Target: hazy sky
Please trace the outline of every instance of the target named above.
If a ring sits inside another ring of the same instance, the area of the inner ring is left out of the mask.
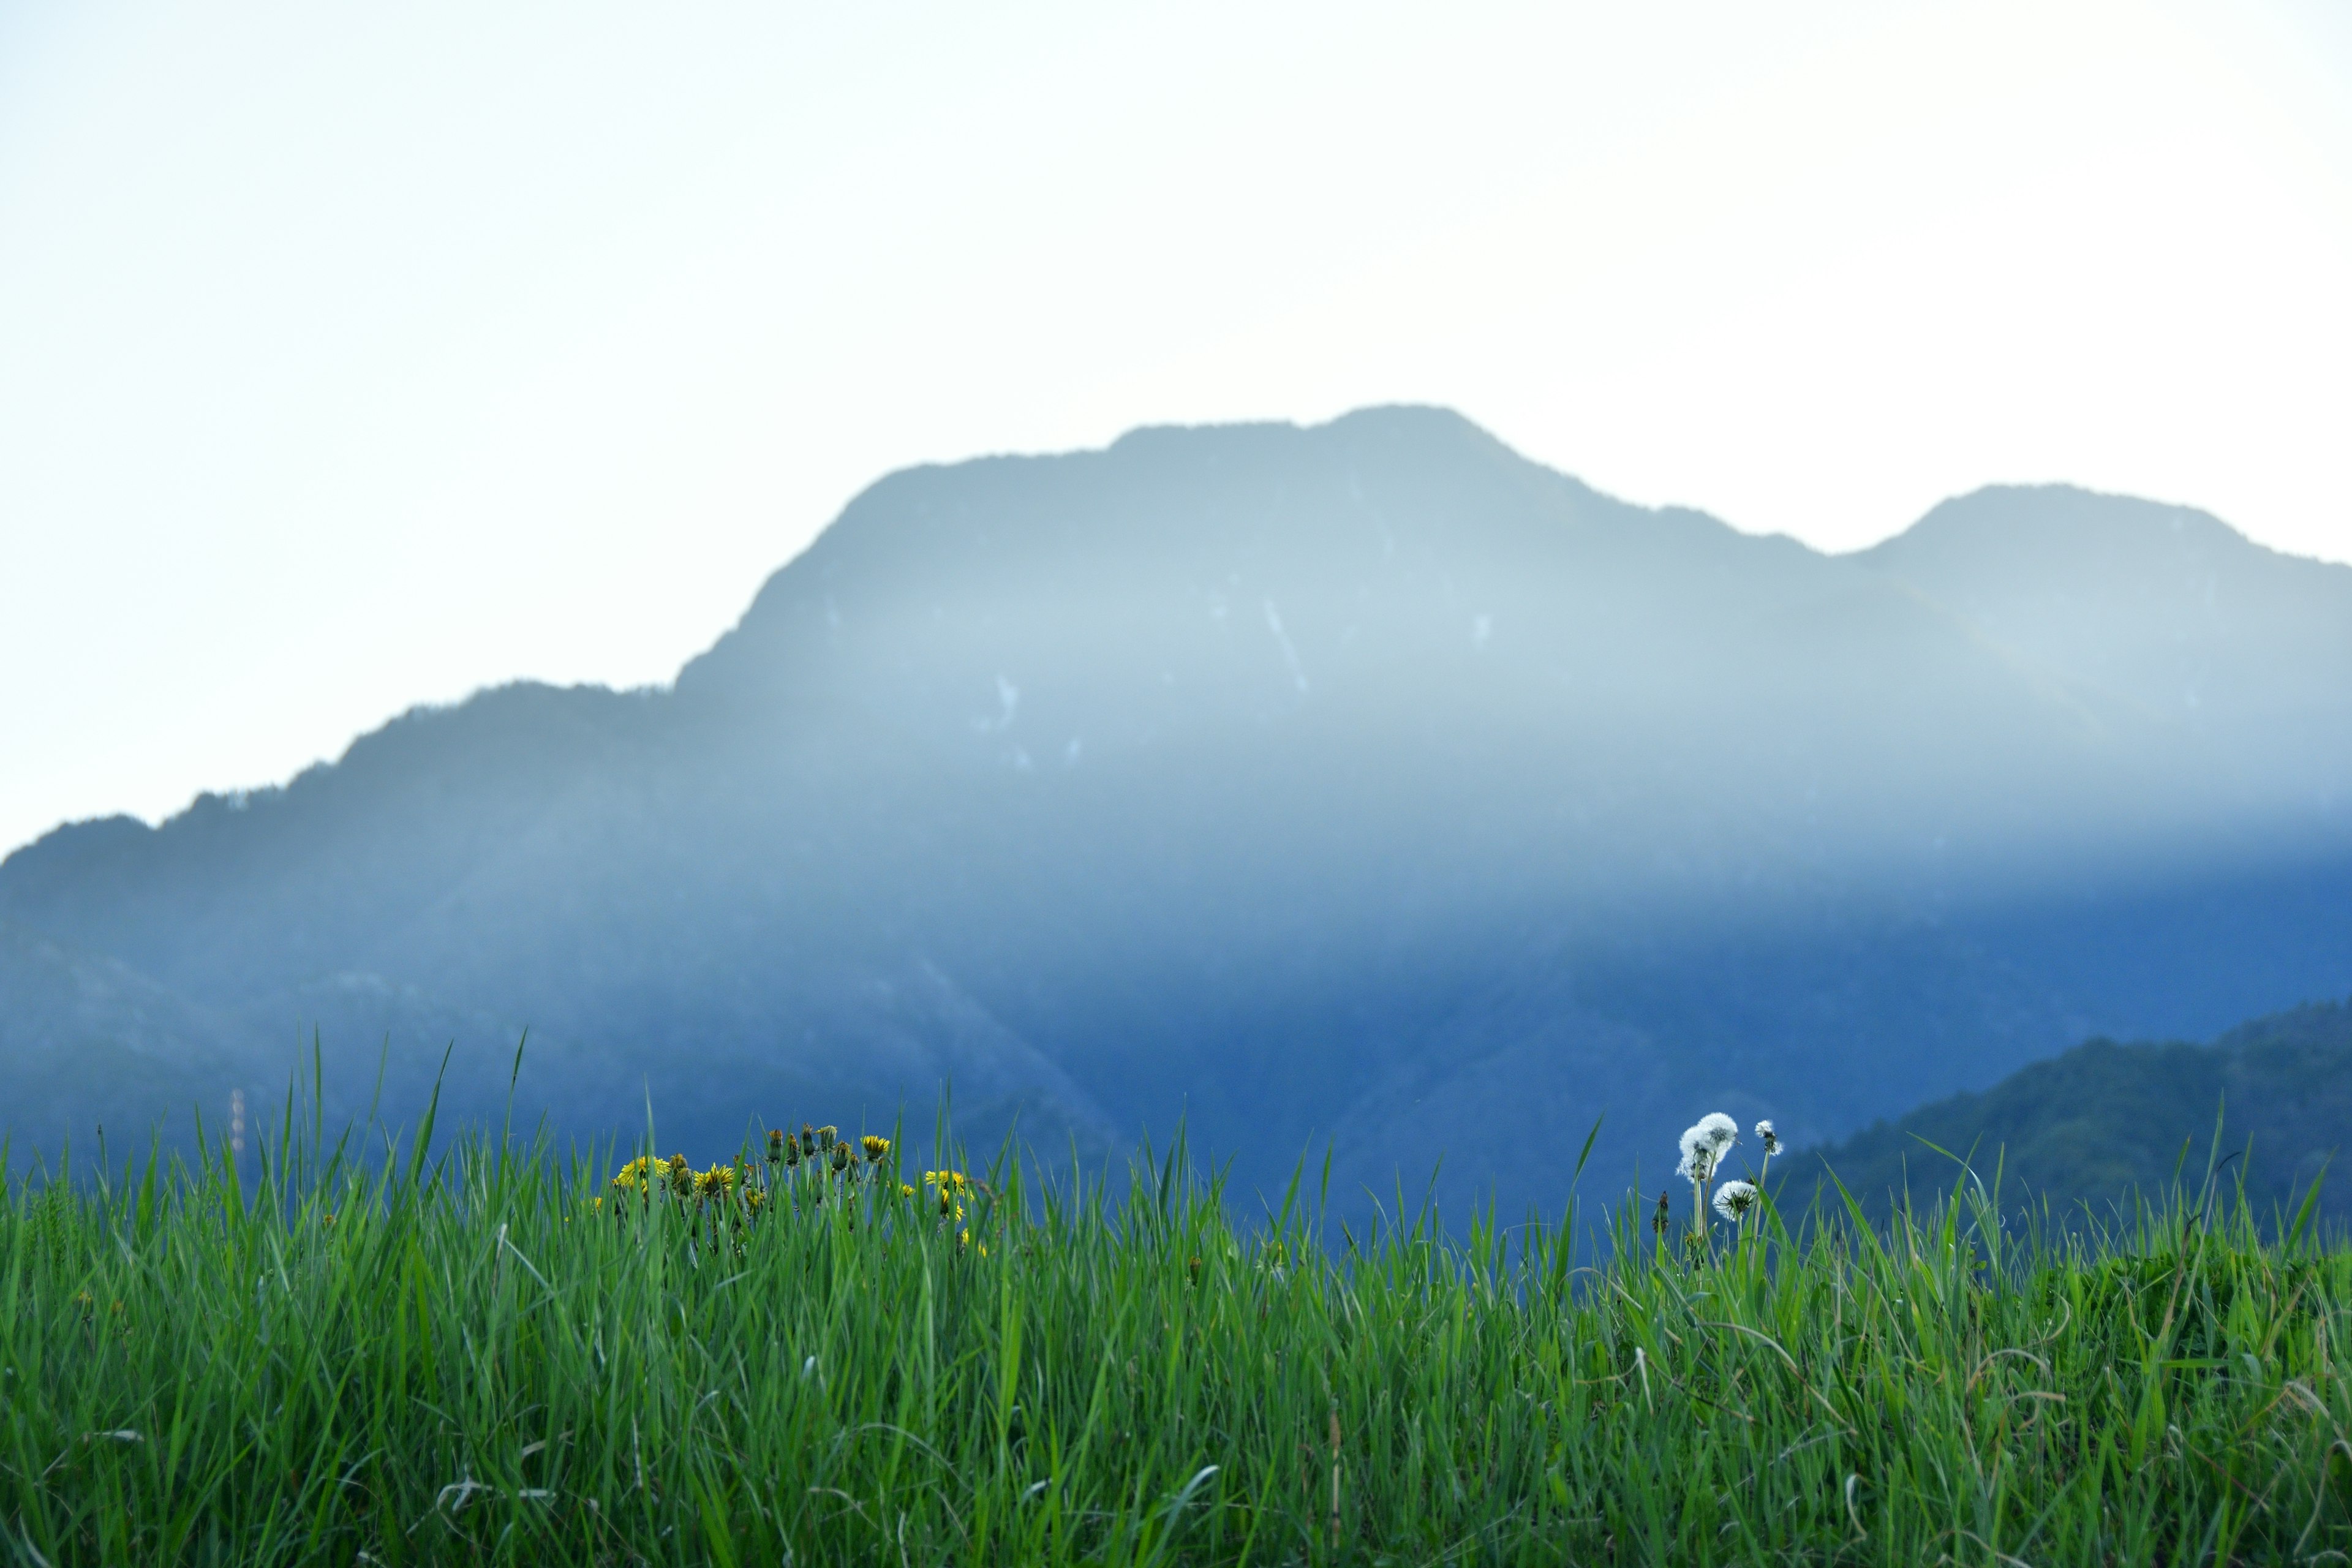
[[[2281,549],[2352,560],[2352,8],[2338,5],[1869,4],[970,5],[30,5],[0,0],[0,850],[70,816],[174,811],[196,791],[276,782],[404,708],[517,676],[636,684],[666,679],[866,482],[908,462],[1100,444],[1138,423],[1327,416],[1375,401],[1449,403],[1530,454],[1634,500],[1701,505],[1738,526],[1850,549],[1901,528],[1940,497],[1993,480],[2065,479],[2202,505]]]

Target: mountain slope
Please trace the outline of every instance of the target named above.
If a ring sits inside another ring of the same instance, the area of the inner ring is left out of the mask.
[[[505,689],[399,721],[278,790],[204,802],[156,830],[118,822],[65,828],[0,864],[0,916],[123,962],[181,997],[284,1039],[311,1025],[332,976],[368,975],[433,1019],[529,1024],[548,1055],[518,1102],[575,1132],[642,1123],[646,1098],[680,1139],[730,1143],[748,1120],[929,1112],[942,1073],[982,1134],[1013,1120],[1090,1146],[1181,1118],[1248,1183],[1278,1181],[1307,1140],[1336,1139],[1339,1190],[1418,1180],[1445,1149],[1450,1200],[1498,1183],[1507,1202],[1557,1202],[1585,1126],[1607,1110],[1595,1180],[1655,1169],[1675,1130],[1717,1099],[1766,1110],[1800,1136],[1834,1133],[2010,1070],[2091,1033],[2187,1033],[2352,986],[2352,573],[2272,556],[2212,522],[2200,547],[2234,571],[2231,620],[2147,619],[2218,668],[2257,621],[2267,650],[2187,722],[2067,641],[2074,600],[1992,593],[2021,537],[2169,571],[2175,510],[2098,497],[2093,550],[2064,493],[1997,492],[1937,516],[1933,549],[1832,558],[1690,512],[1633,508],[1530,463],[1442,410],[1383,409],[1318,426],[1139,431],[1103,451],[914,469],[877,482],[664,692]],[[483,1040],[460,1107],[501,1114],[510,1040]],[[331,1040],[331,1076],[371,1081],[381,1037]],[[2093,646],[2146,633],[2118,609]],[[2208,940],[2219,914],[2260,963]],[[1506,1145],[1480,1124],[1507,1112],[1525,1129]],[[2266,683],[2261,671],[2297,659],[2310,679]]]
[[[2314,1180],[2321,1181],[2323,1211],[2339,1216],[2352,1210],[2352,1171],[2339,1168],[2352,1118],[2352,1005],[2319,1003],[2246,1024],[2209,1045],[2087,1042],[2051,1060],[2032,1065],[1982,1092],[1954,1097],[1879,1123],[1818,1156],[1867,1206],[1881,1211],[1906,1190],[1921,1202],[1951,1187],[1958,1166],[1937,1150],[1965,1158],[1989,1185],[1998,1172],[2006,1203],[2047,1203],[2060,1213],[2084,1205],[2108,1216],[2135,1192],[2153,1199],[2178,1179],[2194,1192],[2203,1182],[2218,1129],[2225,1192],[2242,1178],[2257,1214],[2294,1214]],[[1798,1163],[1797,1180],[1805,1180],[1808,1160]]]
[[[202,1106],[212,1115],[214,1135],[225,1136],[231,1090],[259,1077],[260,1052],[233,1022],[196,1008],[114,959],[69,949],[13,921],[0,920],[0,1081],[5,1085],[6,1121],[17,1160],[57,1157],[69,1146],[85,1163],[103,1134],[115,1153],[142,1152],[152,1129],[184,1147],[194,1132],[192,1108]]]

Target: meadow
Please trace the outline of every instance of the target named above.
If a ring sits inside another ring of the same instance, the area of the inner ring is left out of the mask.
[[[1645,1204],[1450,1229],[1398,1201],[1370,1227],[1332,1221],[1311,1164],[1279,1204],[1244,1206],[1174,1152],[1107,1179],[1048,1178],[1008,1152],[985,1170],[906,1157],[906,1142],[793,1128],[710,1170],[659,1159],[579,1158],[497,1136],[340,1144],[289,1108],[253,1155],[139,1160],[15,1185],[0,1208],[0,1484],[8,1555],[24,1563],[2081,1563],[2343,1561],[2352,1543],[2352,1400],[2345,1362],[2352,1256],[2301,1215],[2262,1216],[2208,1184],[2087,1232],[2002,1222],[1990,1184],[1874,1227],[1834,1193],[1759,1198],[1735,1227],[1679,1197],[1661,1235]]]

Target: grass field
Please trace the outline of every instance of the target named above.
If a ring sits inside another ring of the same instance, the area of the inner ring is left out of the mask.
[[[246,1182],[223,1160],[179,1170],[153,1162],[16,1188],[0,1206],[5,1551],[27,1563],[2074,1563],[2343,1561],[2352,1537],[2352,1392],[2346,1384],[2352,1253],[2210,1205],[2179,1204],[2104,1238],[2048,1240],[1990,1227],[1979,1198],[1877,1230],[1781,1224],[1769,1206],[1694,1255],[1685,1200],[1664,1245],[1630,1205],[1611,1215],[1615,1250],[1583,1221],[1325,1231],[1312,1170],[1277,1213],[1242,1215],[1174,1158],[1106,1184],[1050,1186],[1005,1160],[962,1187],[852,1141],[787,1167],[755,1144],[724,1177],[654,1166],[614,1187],[614,1167],[478,1142],[354,1159],[285,1121]]]

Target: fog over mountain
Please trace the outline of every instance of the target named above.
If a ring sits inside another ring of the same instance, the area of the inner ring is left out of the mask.
[[[1682,1125],[1717,1108],[1811,1142],[1996,1079],[2089,1036],[2206,1037],[2253,1015],[2352,992],[2352,569],[2275,555],[2197,511],[2060,488],[1992,489],[1948,503],[1876,550],[1836,558],[1685,510],[1633,508],[1523,459],[1452,413],[1393,407],[1322,425],[1140,430],[1101,451],[909,469],[872,486],[664,691],[511,686],[403,717],[279,789],[203,800],[157,829],[123,817],[65,826],[0,863],[0,1088],[18,1147],[142,1123],[174,1096],[276,1095],[315,1027],[338,1110],[365,1107],[387,1039],[386,1107],[410,1117],[452,1040],[451,1094],[467,1114],[501,1114],[516,1033],[530,1026],[516,1115],[580,1137],[643,1129],[649,1098],[664,1147],[716,1152],[754,1121],[931,1121],[942,1078],[953,1080],[958,1128],[983,1143],[1008,1127],[1091,1157],[1179,1119],[1249,1187],[1280,1184],[1307,1144],[1331,1141],[1334,1194],[1421,1188],[1442,1154],[1444,1197],[1558,1205],[1586,1130],[1606,1111],[1588,1192],[1664,1175]]]

